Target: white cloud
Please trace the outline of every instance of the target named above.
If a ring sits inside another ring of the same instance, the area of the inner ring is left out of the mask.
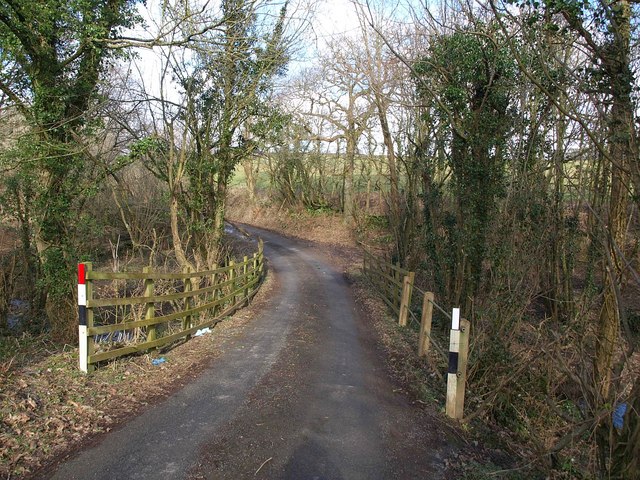
[[[355,5],[351,0],[325,0],[319,4],[317,15],[317,22],[314,26],[314,29],[320,38],[325,38],[341,34],[348,34],[358,30],[360,28]]]

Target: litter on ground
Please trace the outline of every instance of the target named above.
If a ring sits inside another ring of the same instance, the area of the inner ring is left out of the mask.
[[[205,327],[207,328],[200,329],[194,334],[194,338],[195,337],[201,336],[205,334],[211,333],[211,329],[209,327]]]

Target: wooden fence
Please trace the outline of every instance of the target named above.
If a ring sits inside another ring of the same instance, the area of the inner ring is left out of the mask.
[[[406,325],[408,316],[408,307],[411,295],[415,273],[402,268],[373,255],[367,249],[363,249],[364,254],[363,259],[363,273],[371,282],[379,288],[379,292],[383,300],[398,316],[400,325]]]
[[[467,320],[459,318],[459,308],[454,308],[450,314],[436,302],[434,293],[422,290],[415,285],[415,273],[393,264],[373,254],[363,246],[363,273],[377,289],[382,298],[397,316],[399,325],[404,327],[409,323],[414,324],[419,331],[417,350],[418,357],[427,356],[431,346],[441,354],[448,363],[447,381],[446,414],[452,418],[459,419],[463,417],[470,324]],[[438,310],[451,322],[450,339],[448,353],[431,335],[434,308]],[[417,291],[422,297],[417,309],[412,308],[412,295]]]
[[[97,363],[126,355],[164,346],[182,338],[189,337],[199,330],[214,326],[249,301],[257,291],[264,274],[263,244],[260,240],[258,252],[240,262],[231,261],[226,266],[202,272],[161,273],[152,271],[148,266],[141,272],[100,272],[92,270],[91,263],[79,264],[79,296],[80,369],[85,372],[92,371]]]

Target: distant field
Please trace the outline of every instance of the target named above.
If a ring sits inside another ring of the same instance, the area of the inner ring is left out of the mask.
[[[388,190],[388,179],[389,173],[385,156],[373,156],[359,155],[356,159],[354,174],[354,187],[357,192],[366,192],[368,183],[372,191],[379,190]],[[340,191],[343,185],[344,157],[333,154],[323,154],[320,159],[315,155],[306,160],[307,168],[307,173],[313,182],[322,181],[327,191]],[[262,159],[256,180],[257,188],[264,191],[271,187],[270,171],[266,161]],[[246,175],[242,165],[238,165],[230,184],[233,187],[246,187]],[[401,184],[405,178],[401,176]]]

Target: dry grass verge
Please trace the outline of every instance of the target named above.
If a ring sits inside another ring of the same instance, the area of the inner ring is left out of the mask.
[[[233,222],[246,223],[270,230],[276,231],[287,236],[298,238],[314,242],[319,245],[338,247],[349,249],[355,247],[355,239],[349,227],[344,224],[342,215],[338,213],[325,211],[320,212],[301,209],[294,211],[261,204],[250,206],[243,189],[234,189],[229,200],[228,217]]]

